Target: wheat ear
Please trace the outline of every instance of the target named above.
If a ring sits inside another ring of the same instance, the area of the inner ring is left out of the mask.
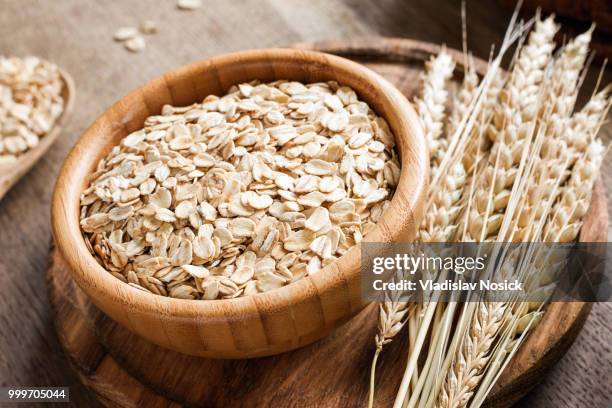
[[[532,178],[532,187],[526,196],[529,200],[524,207],[519,217],[514,241],[540,241],[544,214],[560,193],[560,186],[566,179],[568,171],[580,155],[584,154],[586,147],[605,111],[607,91],[603,91],[591,99],[582,111],[570,117],[574,106],[580,74],[584,66],[591,34],[590,30],[572,41],[567,45],[554,65],[547,108],[548,114],[543,122],[545,136],[540,153],[541,159]]]
[[[455,65],[454,60],[443,48],[437,56],[432,56],[430,60],[426,63],[426,69],[421,78],[421,96],[415,101],[418,114],[422,121],[429,149],[430,155],[431,166],[434,170],[442,159],[446,150],[447,140],[443,136],[442,138],[445,119],[445,111],[448,94],[446,87],[447,82],[452,76]]]
[[[578,36],[563,47],[561,54],[554,63],[551,76],[546,107],[550,114],[545,122],[547,134],[547,140],[552,142],[543,144],[541,154],[542,159],[555,158],[558,154],[559,145],[555,142],[560,138],[557,136],[565,133],[572,114],[579,86],[580,75],[583,70],[588,52],[593,28]],[[583,139],[578,143],[569,143],[561,137],[568,148],[573,149],[579,148],[583,151],[586,146],[585,133],[578,129],[577,137]],[[593,104],[602,99],[601,96],[593,99],[589,109],[596,108]],[[573,123],[569,123],[570,128]]]
[[[488,134],[494,144],[482,181],[477,186],[474,197],[474,204],[467,215],[467,240],[485,241],[498,233],[505,215],[511,218],[514,210],[506,212],[506,207],[511,197],[508,187],[512,186],[520,172],[525,171],[526,155],[540,99],[539,86],[544,79],[544,70],[550,60],[554,46],[552,42],[557,29],[552,18],[542,21],[538,19],[534,31],[530,34],[528,42],[520,51],[512,72],[509,82],[500,94],[500,103],[493,115],[493,121],[489,127]],[[437,405],[441,407],[464,407],[473,394],[489,359],[493,343],[497,337],[508,304],[503,302],[479,302],[473,314],[469,329],[461,343],[453,365],[448,371],[437,400]],[[518,192],[521,188],[512,188]]]
[[[396,336],[401,329],[405,320],[406,315],[409,311],[409,302],[391,301],[387,301],[382,303],[381,307],[379,309],[378,328],[378,332],[375,337],[375,342],[377,349],[381,349],[386,344],[390,342],[392,338]]]
[[[460,202],[467,178],[466,169],[460,160],[448,169],[442,180],[442,187],[438,189],[432,186],[430,203],[421,225],[418,239],[423,242],[448,242],[454,236],[456,229],[455,221],[462,209]],[[469,58],[461,89],[454,97],[452,107],[452,112],[449,116],[446,128],[446,135],[454,135],[460,126],[463,118],[467,115],[478,92],[479,78]]]
[[[577,160],[567,184],[563,189],[559,201],[554,207],[549,221],[546,226],[544,237],[546,242],[572,242],[577,238],[582,224],[582,220],[588,209],[593,187],[599,173],[599,169],[604,156],[605,149],[600,140],[595,138],[589,145],[583,157]]]
[[[433,202],[428,209],[423,219],[419,233],[419,240],[423,242],[449,242],[455,234],[456,228],[455,221],[461,211],[463,206],[459,204],[462,196],[467,177],[465,170],[461,162],[457,162],[453,166],[449,168],[448,173],[443,180],[444,187],[434,193],[432,198]]]
[[[566,126],[560,134],[563,141],[572,149],[576,151],[585,151],[588,144],[597,132],[610,106],[610,94],[612,90],[612,86],[609,85],[590,99],[584,107],[578,112],[574,114]]]
[[[438,157],[444,154],[444,144],[442,136],[443,126],[445,119],[445,106],[448,94],[445,88],[447,82],[453,72],[455,64],[453,59],[443,48],[437,56],[432,56],[426,64],[426,71],[422,77],[421,94],[416,103],[418,112],[424,126],[430,153],[430,157]],[[407,303],[403,302],[389,301],[381,304],[379,315],[379,331],[376,336],[377,350],[390,341],[402,328],[402,319],[393,320]],[[462,178],[458,174],[454,183],[451,179],[450,184],[455,185],[459,184]],[[397,329],[388,330],[393,327]],[[381,319],[382,315],[386,318]]]
[[[593,186],[603,157],[603,147],[599,140],[595,138],[608,111],[612,102],[610,98],[610,85],[596,95],[585,105],[583,109],[572,116],[562,135],[562,140],[571,148],[569,149],[573,154],[571,160],[573,167],[567,184],[561,188],[559,199],[553,208],[542,237],[545,242],[571,242],[577,238],[581,225],[581,221],[589,206]]]
[[[591,115],[591,120],[585,122],[590,126],[582,126],[583,133],[581,139],[590,140],[581,153],[574,152],[576,159],[568,180],[566,184],[562,186],[560,197],[552,209],[542,216],[547,220],[546,227],[545,240],[549,242],[571,242],[576,240],[591,199],[592,190],[598,176],[600,167],[606,151],[600,140],[595,137],[610,106],[610,100],[605,98],[608,90],[604,90],[590,101],[583,110],[572,117],[573,122],[582,117],[587,119],[588,115],[580,115],[590,111],[595,106],[599,106],[597,110],[600,121],[595,120]],[[511,330],[506,330],[499,340],[500,344],[492,351],[491,364],[495,366],[486,372],[477,393],[474,397],[470,407],[479,407],[524,339],[529,329],[535,325],[541,316],[542,303],[538,302],[535,310],[530,303],[521,302],[514,305],[515,310],[506,324]],[[541,261],[542,255],[537,255],[535,259]],[[546,256],[543,263],[548,265],[549,261]],[[602,104],[603,99],[608,103]]]
[[[375,384],[375,374],[377,361],[379,356],[382,351],[384,345],[390,342],[401,330],[406,320],[406,316],[410,309],[409,303],[396,301],[387,301],[382,303],[379,307],[378,328],[378,332],[375,337],[376,350],[371,364],[370,377],[370,384],[368,400],[368,407],[373,407]]]
[[[500,71],[492,78],[491,83],[485,94],[483,101],[482,107],[471,131],[470,140],[463,154],[461,160],[465,169],[469,172],[475,164],[478,157],[486,157],[491,145],[490,140],[486,137],[482,137],[491,120],[495,108],[498,100],[499,94],[505,82],[503,73]]]
[[[554,63],[551,78],[552,83],[549,91],[550,95],[549,101],[553,106],[552,112],[554,117],[569,117],[573,111],[575,98],[581,73],[583,69],[589,50],[589,45],[591,40],[593,28],[587,31],[579,35],[564,46],[560,55]]]
[[[454,408],[466,406],[476,387],[482,371],[487,363],[493,341],[503,321],[503,316],[506,309],[506,304],[501,302],[489,303],[482,302],[478,305],[478,309],[473,317],[469,331],[460,349],[456,363],[450,369],[445,383],[441,390],[436,406],[442,408]]]
[[[457,130],[459,128],[463,118],[468,114],[469,108],[477,94],[479,82],[479,78],[474,67],[474,64],[471,56],[467,58],[468,62],[465,71],[461,89],[454,95],[452,106],[452,111],[448,118],[447,129],[446,133],[449,135],[453,135]]]
[[[480,241],[491,240],[499,232],[510,193],[510,189],[516,176],[517,166],[528,138],[538,109],[540,94],[539,86],[544,78],[544,71],[550,60],[554,46],[553,38],[558,28],[552,17],[543,21],[538,19],[534,31],[530,34],[528,42],[519,53],[508,83],[500,93],[499,103],[493,115],[492,122],[488,128],[487,133],[493,144],[489,158],[489,163],[476,190],[476,196],[467,221],[468,240]]]

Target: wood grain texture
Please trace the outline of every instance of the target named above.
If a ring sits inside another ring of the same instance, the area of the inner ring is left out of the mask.
[[[254,0],[209,1],[204,8],[192,13],[176,11],[174,1],[130,0],[99,2],[83,0],[0,0],[0,53],[22,56],[34,54],[55,62],[73,75],[78,91],[74,113],[66,122],[60,138],[30,172],[16,184],[0,203],[0,320],[0,385],[65,385],[71,387],[71,403],[56,406],[96,407],[97,402],[73,374],[60,348],[54,329],[44,281],[50,238],[49,208],[52,188],[62,162],[72,145],[97,116],[129,90],[166,71],[193,61],[234,50],[288,45],[295,42],[375,36],[412,38],[461,48],[460,7],[457,1],[435,0],[310,0],[306,8],[301,0]],[[612,377],[612,303],[596,303],[575,343],[566,355],[520,405],[525,407],[548,408],[602,407],[609,406],[612,382],[602,380]],[[489,0],[467,0],[468,42],[475,55],[487,60],[491,44],[499,45],[510,11]],[[110,38],[119,26],[135,25],[142,19],[154,19],[160,26],[160,34],[147,38],[146,52],[131,55]],[[604,163],[603,177],[609,204],[612,193],[612,160]],[[590,92],[600,66],[596,63],[586,81],[580,104]],[[609,119],[600,133],[606,142],[612,140],[612,126]],[[612,79],[612,69],[604,71],[604,84]],[[388,64],[381,64],[382,69],[393,71]]]
[[[119,323],[154,343],[179,352],[210,358],[243,358],[273,355],[300,347],[319,339],[360,311],[366,305],[360,290],[360,247],[356,246],[316,274],[271,292],[225,300],[193,301],[159,296],[133,288],[112,276],[97,262],[86,247],[79,224],[80,197],[100,159],[125,136],[142,127],[146,117],[159,114],[163,105],[186,106],[202,100],[210,94],[224,95],[231,86],[257,79],[263,82],[285,79],[309,83],[334,80],[355,90],[360,98],[386,120],[394,136],[402,166],[398,184],[389,206],[375,227],[363,240],[375,242],[409,242],[416,233],[423,213],[429,173],[426,143],[419,118],[405,96],[380,75],[360,64],[333,55],[294,49],[263,49],[227,54],[187,65],[150,81],[124,97],[98,118],[81,137],[66,159],[56,183],[52,205],[52,223],[54,239],[76,282],[99,308]]]
[[[327,338],[305,348],[270,358],[240,362],[208,360],[184,355],[157,347],[119,326],[91,304],[90,300],[70,279],[67,266],[60,252],[54,249],[48,276],[51,302],[55,309],[56,322],[61,341],[83,381],[109,406],[137,407],[143,404],[143,398],[153,407],[176,403],[192,406],[282,406],[311,407],[361,406],[367,395],[367,367],[372,355],[377,311],[375,304]],[[576,302],[550,304],[541,322],[527,339],[514,360],[508,366],[485,406],[503,408],[512,406],[539,382],[554,363],[563,356],[579,332],[591,308],[590,304]],[[365,63],[376,61],[373,66],[412,97],[416,80],[428,55],[438,49],[434,45],[415,41],[394,39],[365,39],[349,41],[331,41],[297,45],[303,49],[322,50],[358,59]],[[382,356],[377,383],[377,407],[391,406],[404,366],[403,352],[407,339],[404,332]],[[602,187],[598,184],[580,236],[582,241],[605,241],[608,221],[606,203]],[[335,371],[334,378],[313,379],[308,376],[309,371],[324,373]],[[221,377],[232,378],[231,384],[249,383],[243,388],[230,386]],[[462,61],[461,53],[450,50],[460,68]],[[476,67],[483,73],[485,61],[476,61]],[[131,385],[112,388],[116,377],[121,384]],[[401,61],[400,65],[383,67],[390,62]],[[458,68],[455,82],[460,82],[461,72]]]
[[[60,77],[62,84],[62,89],[61,94],[64,106],[62,113],[47,135],[41,138],[37,145],[19,157],[15,163],[0,165],[0,201],[8,191],[8,190],[24,176],[48,150],[57,139],[61,133],[63,124],[71,114],[75,96],[75,90],[74,83],[71,77],[67,72],[60,70]]]

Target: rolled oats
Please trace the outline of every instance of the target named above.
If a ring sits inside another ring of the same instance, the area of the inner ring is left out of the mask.
[[[146,46],[146,43],[143,37],[139,35],[136,35],[136,36],[125,41],[124,45],[127,50],[136,53],[140,52],[144,50]]]
[[[178,0],[177,3],[177,7],[182,10],[194,10],[200,8],[202,4],[200,0]]]
[[[64,109],[62,95],[63,85],[59,70],[55,65],[35,57],[27,57],[22,59],[0,56],[0,164],[10,164],[15,162],[19,156],[38,145],[39,139],[49,133]]]
[[[142,22],[141,22],[139,27],[140,31],[144,34],[156,34],[159,30],[158,26],[156,22],[152,20],[146,20]]]
[[[133,27],[121,27],[115,31],[113,38],[117,41],[125,41],[133,38],[137,36],[138,36],[139,32],[137,28]]]
[[[375,225],[386,207],[399,179],[400,167],[388,126],[350,89],[333,82],[309,84],[287,81],[277,81],[269,84],[254,82],[233,87],[224,97],[209,96],[199,103],[184,107],[164,106],[160,115],[147,118],[142,129],[128,135],[100,163],[81,199],[81,227],[89,248],[101,264],[116,277],[139,289],[160,295],[188,299],[218,299],[252,295],[278,288],[319,271],[360,241]]]

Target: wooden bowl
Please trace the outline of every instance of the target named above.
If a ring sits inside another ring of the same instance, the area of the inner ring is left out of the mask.
[[[234,84],[257,79],[266,82],[283,79],[311,82],[334,80],[351,87],[380,115],[387,120],[395,136],[402,165],[399,184],[388,210],[366,240],[378,242],[408,241],[414,236],[422,216],[428,177],[428,164],[426,144],[418,117],[406,98],[386,80],[366,67],[340,57],[309,51],[282,49],[268,49],[233,53],[194,63],[170,72],[133,91],[110,108],[83,134],[66,159],[56,184],[52,204],[52,223],[54,239],[69,267],[72,277],[97,307],[116,321],[155,344],[184,353],[212,358],[244,358],[276,354],[303,346],[321,338],[366,306],[360,295],[360,247],[354,247],[345,255],[316,274],[276,290],[252,296],[226,300],[184,300],[159,296],[135,289],[115,278],[102,267],[88,251],[79,226],[79,198],[99,160],[126,135],[142,127],[145,118],[160,112],[164,104],[189,105],[211,94],[222,95]]]

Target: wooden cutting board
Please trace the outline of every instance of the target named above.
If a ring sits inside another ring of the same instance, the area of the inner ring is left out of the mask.
[[[92,305],[82,291],[74,284],[58,251],[53,248],[48,273],[49,296],[60,341],[81,381],[93,391],[104,405],[111,407],[167,407],[190,406],[215,407],[362,407],[367,399],[369,371],[374,348],[374,336],[376,332],[376,305],[372,305],[327,338],[299,350],[271,357],[248,360],[211,360],[184,355],[155,346],[118,325]],[[542,379],[543,375],[565,352],[574,340],[590,310],[590,305],[582,303],[549,304],[546,314],[506,370],[487,401],[488,406],[509,407]],[[434,45],[409,40],[376,38],[355,41],[300,44],[296,47],[325,51],[362,62],[386,77],[411,99],[414,95],[424,60],[437,49]],[[407,337],[405,333],[386,347],[377,365],[376,407],[391,407],[400,381],[406,359]],[[605,197],[598,183],[581,236],[582,241],[605,241],[608,221]],[[455,52],[458,63],[462,62],[461,53]],[[479,61],[479,69],[484,69],[484,62]]]

